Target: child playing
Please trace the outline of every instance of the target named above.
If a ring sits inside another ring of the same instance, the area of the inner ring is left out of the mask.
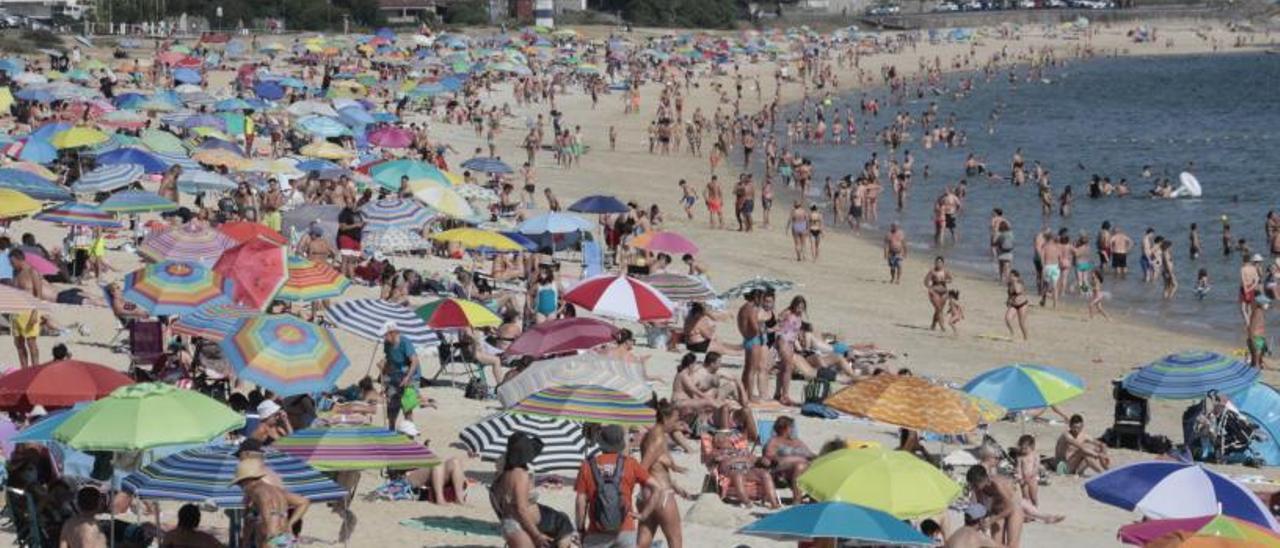
[[[947,308],[948,322],[954,334],[958,335],[957,324],[964,319],[965,317],[963,308],[959,301],[959,290],[950,290],[947,295]]]
[[[1198,272],[1194,291],[1199,300],[1203,300],[1211,289],[1210,281],[1207,269],[1201,268]]]
[[[1016,477],[1021,489],[1021,507],[1028,518],[1051,524],[1060,522],[1066,517],[1061,515],[1045,514],[1038,509],[1038,491],[1041,471],[1040,456],[1036,450],[1035,439],[1032,435],[1023,435],[1019,438],[1016,450]]]
[[[1102,268],[1094,268],[1089,271],[1088,283],[1086,292],[1089,296],[1088,311],[1090,320],[1097,314],[1104,318],[1109,320],[1109,317],[1103,308],[1102,304],[1103,298],[1103,279]]]

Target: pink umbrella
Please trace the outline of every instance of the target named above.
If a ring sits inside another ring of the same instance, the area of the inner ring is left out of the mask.
[[[649,251],[665,253],[678,256],[687,254],[694,255],[698,254],[699,250],[698,246],[682,235],[671,231],[657,231],[655,232],[647,232],[633,239],[631,243],[632,247]]]
[[[225,251],[214,266],[213,270],[234,281],[232,299],[238,304],[260,310],[265,309],[275,295],[287,281],[287,249],[262,239],[253,239]]]
[[[589,349],[612,341],[618,329],[607,322],[590,318],[565,318],[541,323],[525,331],[511,343],[504,352],[504,357],[528,356],[534,358],[544,358]]]
[[[1119,539],[1124,543],[1142,546],[1158,538],[1174,532],[1188,532],[1193,533],[1199,530],[1216,517],[1211,515],[1191,518],[1151,520],[1129,524],[1121,527],[1118,533]]]
[[[368,141],[375,145],[388,148],[408,148],[414,142],[414,134],[407,129],[385,126],[368,133]]]
[[[37,253],[28,249],[25,254],[25,260],[39,275],[44,276],[57,274],[59,270],[57,266]]]
[[[671,319],[674,305],[668,298],[648,284],[628,276],[606,274],[586,279],[568,291],[563,295],[567,302],[583,307],[598,315],[636,321],[653,321]]]

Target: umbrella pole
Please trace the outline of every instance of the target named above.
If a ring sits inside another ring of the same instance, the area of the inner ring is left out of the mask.
[[[374,363],[375,363],[377,354],[377,345],[375,344],[371,353],[368,365],[366,371],[365,376],[369,376],[372,371]]]

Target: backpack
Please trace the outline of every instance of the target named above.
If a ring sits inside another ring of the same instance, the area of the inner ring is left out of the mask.
[[[625,457],[619,453],[613,474],[609,476],[603,476],[600,471],[595,457],[588,461],[596,489],[591,501],[590,516],[593,524],[604,532],[612,532],[620,530],[627,513],[626,505],[622,495],[621,482],[625,467]]]
[[[804,403],[816,403],[820,404],[827,399],[830,394],[830,381],[824,379],[816,378],[806,383],[804,390]]]

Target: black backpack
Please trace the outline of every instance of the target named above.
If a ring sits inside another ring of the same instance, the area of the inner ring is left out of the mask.
[[[601,474],[595,458],[589,459],[590,470],[596,486],[596,491],[591,500],[590,514],[592,522],[602,531],[607,532],[620,531],[627,512],[626,503],[623,499],[621,485],[622,477],[625,466],[625,457],[619,453],[612,476],[605,476]]]

